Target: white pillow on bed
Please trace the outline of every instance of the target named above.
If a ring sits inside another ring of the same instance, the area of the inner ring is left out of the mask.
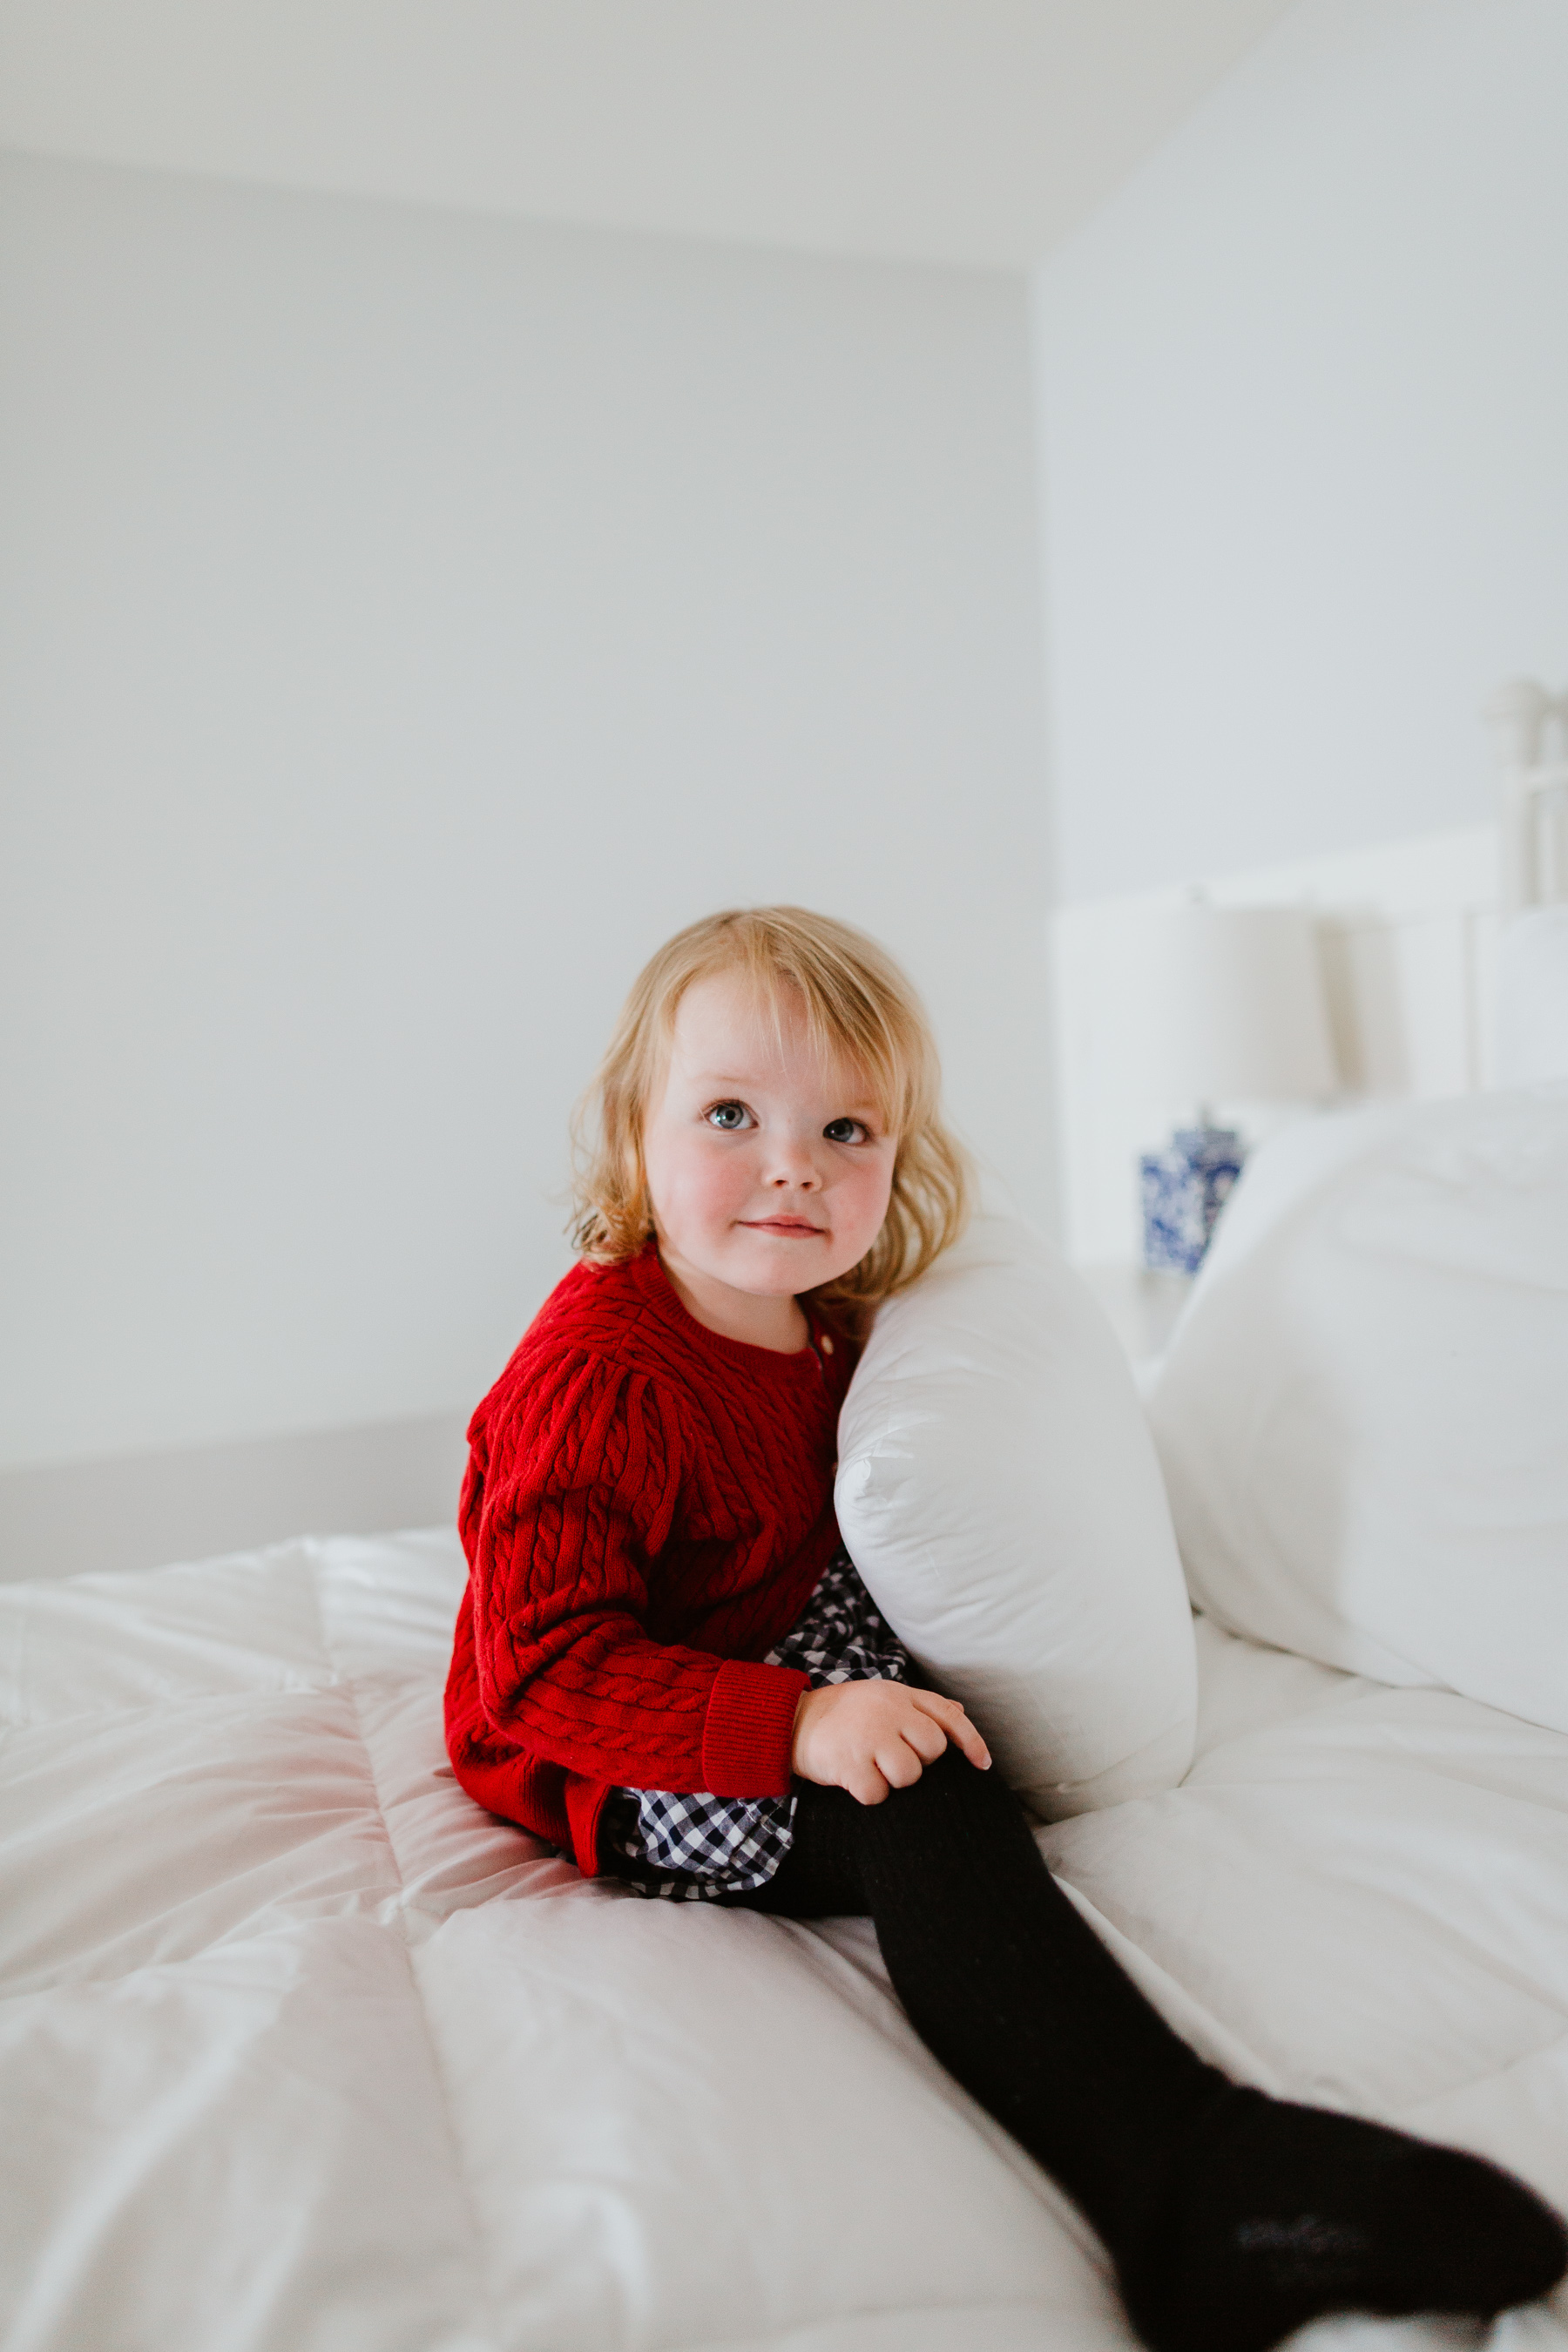
[[[1568,1086],[1316,1119],[1263,1149],[1236,1191],[1150,1402],[1190,1587],[1199,1606],[1234,1632],[1390,1683],[1442,1685],[1545,1726],[1568,1730]]]
[[[1191,1764],[1196,1696],[1192,1621],[1156,1458],[1128,1364],[1101,1312],[1082,1282],[1022,1225],[986,1216],[913,1287],[882,1307],[842,1409],[837,1506],[844,1539],[879,1607],[931,1679],[967,1706],[1007,1779],[1038,1812],[1054,1819],[1176,1785]]]

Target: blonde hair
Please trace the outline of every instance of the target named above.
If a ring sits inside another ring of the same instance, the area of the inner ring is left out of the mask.
[[[864,1328],[878,1303],[914,1281],[963,1231],[970,1211],[971,1178],[967,1154],[942,1121],[938,1055],[924,1008],[901,970],[878,943],[847,924],[795,907],[726,910],[687,927],[657,952],[633,984],[605,1058],[574,1118],[574,1244],[590,1263],[616,1264],[638,1253],[656,1230],[642,1150],[643,1117],[663,1069],[681,998],[694,982],[722,972],[738,971],[781,1021],[786,1003],[803,1010],[809,1043],[826,1059],[841,1059],[865,1073],[897,1142],[889,1212],[872,1247],[851,1269],[812,1294],[815,1303],[852,1330]]]

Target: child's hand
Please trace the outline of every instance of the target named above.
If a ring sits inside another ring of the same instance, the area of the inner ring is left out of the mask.
[[[827,1685],[804,1693],[797,1706],[792,1748],[792,1769],[798,1777],[819,1784],[842,1786],[862,1804],[881,1803],[892,1789],[911,1785],[952,1741],[977,1768],[989,1768],[990,1752],[959,1702],[889,1679],[868,1679]]]

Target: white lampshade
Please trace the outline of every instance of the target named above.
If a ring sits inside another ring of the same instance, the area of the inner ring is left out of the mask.
[[[1138,929],[1139,994],[1143,1010],[1142,1048],[1149,1090],[1173,1104],[1321,1100],[1334,1094],[1339,1085],[1314,928],[1310,917],[1298,909],[1223,908],[1194,902],[1151,912]]]

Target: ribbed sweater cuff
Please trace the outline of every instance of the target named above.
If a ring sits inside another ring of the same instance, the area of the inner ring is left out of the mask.
[[[790,1758],[795,1717],[800,1696],[808,1685],[808,1675],[797,1670],[731,1659],[724,1662],[715,1678],[704,1720],[702,1748],[703,1786],[716,1796],[755,1799],[787,1795],[791,1783]]]

